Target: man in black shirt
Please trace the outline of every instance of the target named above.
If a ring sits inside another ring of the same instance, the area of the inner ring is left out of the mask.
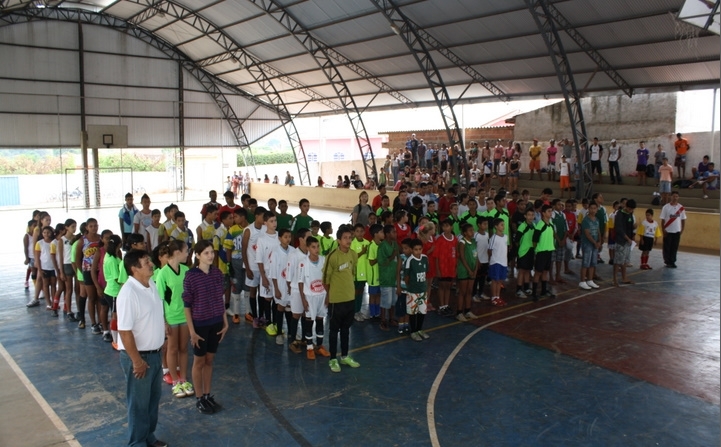
[[[616,236],[613,271],[613,285],[618,287],[617,274],[620,268],[623,284],[633,284],[633,282],[627,279],[626,270],[626,265],[630,262],[631,248],[635,235],[635,220],[633,213],[636,207],[636,201],[630,198],[626,203],[625,207],[617,212],[615,217],[614,226]]]

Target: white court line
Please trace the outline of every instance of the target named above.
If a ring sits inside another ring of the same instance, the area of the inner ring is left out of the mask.
[[[20,380],[54,425],[60,432],[70,447],[82,447],[58,416],[24,373],[0,342],[0,354],[4,358]]]
[[[432,385],[430,391],[427,401],[427,417],[430,440],[433,447],[440,447],[440,443],[438,437],[436,429],[434,409],[436,397],[441,383],[446,373],[454,359],[471,338],[483,330],[493,325],[544,310],[601,292],[610,290],[613,288],[604,288],[596,290],[542,307],[514,315],[489,323],[478,328],[467,335],[456,347],[448,357],[441,368]],[[691,282],[699,282],[696,280],[664,280],[662,281],[656,281],[637,283],[630,285],[633,286],[666,283]]]

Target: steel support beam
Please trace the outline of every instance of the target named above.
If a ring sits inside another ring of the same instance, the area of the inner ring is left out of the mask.
[[[153,9],[191,26],[211,39],[232,55],[233,59],[243,68],[245,68],[261,88],[269,103],[275,108],[281,112],[281,121],[296,159],[299,175],[299,184],[311,185],[305,154],[300,138],[291,116],[281,96],[276,87],[269,78],[268,74],[283,76],[282,74],[243,49],[241,45],[237,42],[224,31],[219,29],[211,22],[190,9],[176,3],[166,0],[127,0],[135,3],[147,5],[149,9]],[[304,89],[306,94],[319,101],[330,108],[340,108],[335,103],[309,89]],[[301,84],[286,76],[283,82],[294,83],[301,89],[305,88]],[[205,72],[200,66],[194,63],[198,70]],[[253,167],[255,170],[255,164],[250,153]]]
[[[465,178],[469,179],[468,165],[461,131],[453,109],[453,102],[449,95],[439,70],[431,56],[430,51],[426,43],[421,37],[418,30],[399,8],[390,0],[371,0],[387,19],[391,27],[404,41],[414,57],[422,71],[434,96],[435,101],[441,113],[450,146],[449,150],[452,154],[454,145],[458,144],[462,158],[461,162]],[[460,184],[460,167],[456,167],[456,177]]]
[[[632,97],[633,93],[633,89],[621,76],[585,38],[578,32],[555,6],[549,2],[545,2],[545,8],[547,12],[552,18],[571,38],[597,65],[601,69],[627,96]]]
[[[553,17],[548,8],[547,0],[525,0],[531,14],[547,47],[564,95],[564,99],[569,117],[576,156],[581,170],[578,177],[576,191],[577,198],[586,197],[590,198],[592,194],[592,178],[590,158],[588,151],[588,141],[585,123],[583,116],[580,97],[574,79],[572,70],[558,33]]]
[[[184,122],[185,118],[184,101],[184,77],[182,69],[183,68],[182,63],[178,62],[178,133],[179,151],[178,160],[179,162],[176,166],[178,171],[180,194],[180,202],[185,200],[185,128]]]
[[[231,128],[235,139],[241,151],[247,151],[254,169],[255,165],[247,138],[242,128],[242,121],[238,118],[230,104],[220,88],[218,79],[206,72],[175,47],[147,31],[121,19],[106,15],[89,11],[64,8],[35,8],[16,11],[0,17],[0,26],[22,23],[38,20],[55,20],[104,26],[137,38],[159,50],[171,59],[177,61],[200,82],[206,91],[213,99]],[[286,109],[285,113],[279,113],[280,122],[288,121],[292,123],[291,118]],[[256,102],[276,111],[272,106],[256,100]],[[246,93],[232,89],[236,92],[248,97]]]
[[[356,141],[358,145],[363,163],[366,178],[373,178],[376,182],[378,177],[370,139],[368,135],[359,110],[352,94],[332,56],[330,48],[310,34],[282,4],[276,0],[250,0],[287,29],[306,49],[316,62],[326,76],[341,103],[353,129]]]

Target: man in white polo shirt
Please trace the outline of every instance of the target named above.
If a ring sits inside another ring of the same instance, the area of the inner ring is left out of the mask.
[[[662,207],[661,216],[663,235],[663,255],[665,266],[669,268],[676,268],[676,257],[680,241],[680,237],[684,229],[686,217],[685,208],[678,201],[679,195],[678,191],[671,192],[671,201]]]
[[[154,432],[157,424],[159,402],[161,395],[162,367],[161,349],[165,341],[165,330],[163,305],[155,284],[152,280],[153,266],[148,254],[142,251],[130,251],[125,256],[123,263],[129,277],[117,296],[117,307],[119,339],[120,362],[126,378],[126,398],[128,409],[128,424],[129,446],[145,447],[149,446],[166,447],[168,444],[156,438]]]

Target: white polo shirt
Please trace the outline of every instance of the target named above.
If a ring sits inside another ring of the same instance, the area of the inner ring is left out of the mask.
[[[165,325],[163,305],[156,286],[152,279],[149,280],[149,287],[145,287],[141,283],[131,276],[119,291],[117,298],[117,326],[119,331],[132,331],[138,351],[147,351],[156,350],[162,347],[165,337]],[[118,350],[125,350],[121,337],[118,337]]]

